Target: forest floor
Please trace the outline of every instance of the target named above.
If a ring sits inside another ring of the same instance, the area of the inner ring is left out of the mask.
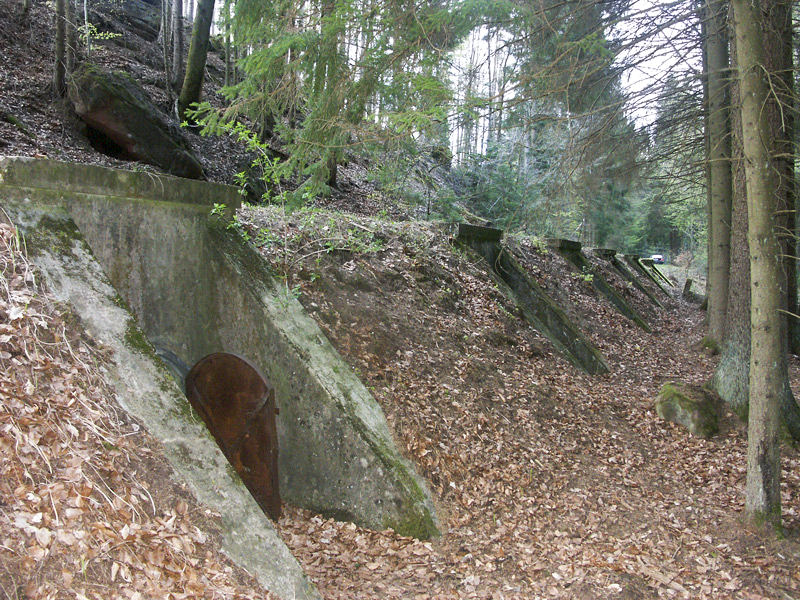
[[[656,416],[652,403],[663,382],[675,380],[702,385],[712,374],[717,360],[696,350],[703,333],[702,312],[675,296],[662,311],[607,271],[608,278],[654,328],[650,335],[622,317],[555,253],[528,239],[510,240],[520,260],[607,357],[611,374],[589,378],[569,365],[494,287],[480,260],[454,247],[443,225],[376,217],[394,208],[388,198],[366,191],[287,215],[276,207],[242,209],[239,222],[286,282],[286,291],[300,300],[383,407],[400,451],[412,460],[433,491],[443,536],[428,542],[363,529],[286,505],[277,530],[326,598],[621,598],[800,598],[800,453],[795,445],[784,443],[782,485],[785,536],[777,540],[742,524],[746,431],[734,417],[724,414],[719,436],[701,441]],[[26,258],[13,228],[2,226],[0,234],[0,594],[9,598],[269,598],[248,574],[229,562],[218,549],[218,516],[198,504],[171,475],[160,446],[116,404],[103,375],[104,350],[85,333],[68,308],[53,301]],[[20,23],[15,2],[0,3],[0,112],[20,119],[28,132],[0,117],[0,153],[57,158],[121,167],[127,164],[95,153],[62,104],[51,102],[47,4],[35,1],[31,18]],[[212,180],[229,181],[243,154],[228,141],[191,138]],[[157,62],[148,68],[111,44],[97,46],[97,59],[137,72],[157,100]],[[793,357],[790,364],[796,394],[800,363]]]

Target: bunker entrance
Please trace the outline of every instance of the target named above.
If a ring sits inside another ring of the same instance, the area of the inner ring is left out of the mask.
[[[278,482],[278,454],[275,398],[273,389],[255,367],[243,358],[227,353],[214,353],[203,358],[190,369],[185,379],[186,395],[193,408],[200,414],[217,443],[252,495],[267,515],[276,521],[280,516],[281,509]]]

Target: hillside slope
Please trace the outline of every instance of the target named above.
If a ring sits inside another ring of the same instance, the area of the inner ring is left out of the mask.
[[[661,383],[673,379],[702,384],[716,361],[692,349],[702,334],[702,313],[676,299],[669,311],[658,310],[612,275],[608,277],[655,329],[650,335],[618,315],[563,259],[524,239],[514,245],[519,259],[606,355],[612,373],[592,379],[575,371],[493,286],[480,259],[452,247],[447,232],[437,225],[362,217],[387,209],[385,200],[357,192],[331,201],[341,212],[311,209],[287,215],[274,208],[248,208],[240,213],[240,223],[300,300],[381,403],[402,452],[413,461],[434,490],[445,530],[441,539],[426,544],[387,532],[372,532],[285,505],[279,532],[327,598],[799,598],[800,586],[800,455],[791,445],[784,449],[783,493],[786,540],[766,540],[741,527],[746,441],[742,426],[727,416],[720,437],[701,441],[658,419],[651,405]],[[8,598],[167,598],[265,598],[251,577],[226,561],[215,542],[216,518],[173,482],[159,447],[110,398],[103,383],[103,353],[64,307],[49,301],[26,262],[13,229],[2,228],[0,293],[0,591]],[[36,1],[27,21],[17,17],[18,3],[0,3],[0,111],[20,119],[27,130],[0,118],[0,152],[127,166],[95,152],[49,91],[49,7]],[[159,103],[157,59],[143,60],[118,44],[99,44],[95,55],[107,65],[134,71]],[[190,137],[212,180],[230,181],[241,152],[226,141]],[[152,52],[145,40],[127,45]]]
[[[605,275],[647,318],[655,332],[648,334],[624,318],[558,255],[525,241],[515,244],[518,256],[606,355],[612,370],[608,376],[588,377],[571,368],[494,287],[480,259],[453,248],[444,227],[421,223],[395,223],[309,209],[285,218],[279,210],[252,208],[239,214],[249,233],[288,284],[381,402],[400,445],[433,485],[449,531],[429,552],[417,555],[412,575],[387,552],[383,561],[349,563],[350,543],[363,544],[346,526],[330,527],[339,544],[334,558],[326,541],[302,555],[325,560],[313,571],[330,597],[351,597],[340,589],[349,572],[362,597],[408,597],[409,588],[437,597],[626,597],[773,597],[797,593],[798,539],[800,512],[797,449],[785,448],[784,507],[787,541],[771,545],[744,531],[737,520],[742,509],[746,434],[732,415],[725,416],[721,436],[710,441],[691,438],[684,430],[658,420],[652,403],[663,382],[674,380],[703,384],[716,362],[693,349],[701,334],[702,313],[675,298],[669,311],[660,310],[610,272]],[[337,583],[329,582],[331,559],[336,559]]]

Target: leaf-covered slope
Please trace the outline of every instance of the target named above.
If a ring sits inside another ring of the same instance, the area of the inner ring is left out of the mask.
[[[239,218],[286,281],[287,291],[299,298],[382,404],[401,448],[432,484],[448,530],[433,546],[396,546],[386,535],[358,531],[344,524],[311,520],[311,533],[291,523],[293,539],[302,540],[300,560],[309,567],[326,597],[488,597],[519,598],[678,597],[707,598],[772,596],[800,586],[793,573],[798,564],[800,508],[797,450],[786,448],[784,511],[789,540],[773,545],[742,531],[738,521],[745,464],[745,433],[731,415],[723,419],[723,435],[708,442],[658,419],[652,403],[663,382],[674,379],[702,384],[713,370],[713,360],[692,349],[701,332],[702,312],[677,300],[670,310],[659,310],[621,278],[604,271],[617,290],[644,312],[656,332],[648,334],[620,315],[564,259],[523,240],[514,245],[533,275],[586,330],[610,360],[611,374],[600,377],[583,376],[555,354],[548,342],[530,327],[492,284],[480,259],[452,247],[444,227],[422,223],[397,223],[308,209],[283,217],[277,209],[244,209]],[[765,551],[773,581],[766,581]]]

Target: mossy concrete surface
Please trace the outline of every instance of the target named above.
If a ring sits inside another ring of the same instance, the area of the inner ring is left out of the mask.
[[[655,261],[651,258],[641,258],[641,263],[646,267],[662,282],[670,288],[674,287],[674,285],[663,273],[656,265]]]
[[[293,504],[373,528],[392,527],[401,534],[427,538],[439,533],[429,490],[410,464],[397,451],[381,408],[287,288],[269,272],[263,259],[217,216],[209,214],[212,205],[219,202],[213,192],[198,203],[168,202],[169,196],[150,199],[144,194],[129,198],[112,185],[104,195],[101,184],[93,183],[89,193],[81,192],[79,178],[69,175],[69,193],[3,186],[3,198],[17,197],[13,211],[23,222],[39,211],[63,211],[73,219],[111,282],[149,339],[161,351],[170,352],[190,366],[211,352],[231,352],[247,358],[269,378],[275,389],[278,407],[279,471],[282,497]],[[15,161],[0,162],[0,178],[17,186],[27,183],[15,171]],[[110,183],[116,176],[114,172],[97,174],[99,179]],[[57,183],[57,177],[45,174],[45,179]],[[180,185],[199,184],[181,180]]]
[[[49,213],[28,214],[20,204],[7,202],[7,189],[0,185],[0,201],[17,223],[20,214],[25,225],[23,230],[31,259],[45,274],[51,291],[61,300],[70,303],[82,324],[93,337],[110,350],[106,376],[116,393],[116,399],[125,410],[142,422],[150,433],[164,444],[165,454],[180,481],[184,482],[198,500],[221,515],[223,535],[222,549],[235,562],[254,574],[263,586],[278,596],[287,599],[316,599],[320,596],[274,528],[233,470],[200,419],[191,410],[188,401],[156,355],[155,351],[110,282],[63,205],[54,205]]]
[[[617,251],[612,249],[594,249],[595,255],[609,262],[614,269],[625,279],[631,283],[635,288],[647,296],[648,299],[656,306],[663,309],[665,307],[648,288],[644,286],[634,272],[617,257]]]
[[[230,210],[236,210],[241,204],[240,195],[235,187],[214,183],[196,181],[140,171],[129,171],[68,162],[22,157],[0,157],[0,185],[29,190],[54,191],[66,199],[70,193],[134,199],[142,199],[208,206],[223,204]],[[41,198],[40,193],[29,196],[28,201],[36,201]]]
[[[576,268],[579,274],[589,277],[591,285],[613,305],[618,312],[649,333],[653,331],[644,320],[613,288],[602,275],[586,258],[581,251],[581,243],[567,240],[557,240],[550,245],[566,260]]]
[[[589,374],[599,374],[608,373],[609,369],[600,351],[590,342],[570,319],[527,273],[510,252],[491,236],[473,235],[472,229],[459,229],[455,240],[470,248],[485,259],[491,268],[490,273],[501,291],[519,306],[528,322],[549,339],[558,350],[576,367]]]
[[[672,299],[672,297],[657,276],[650,271],[642,262],[644,259],[637,255],[624,255],[625,260],[628,265],[637,272],[656,285],[657,287],[667,298]]]
[[[719,417],[717,407],[719,403],[715,398],[714,393],[701,387],[669,382],[663,386],[656,400],[655,405],[657,413],[662,419],[681,425],[694,435],[703,438],[709,438],[716,434],[719,428],[718,423]]]

